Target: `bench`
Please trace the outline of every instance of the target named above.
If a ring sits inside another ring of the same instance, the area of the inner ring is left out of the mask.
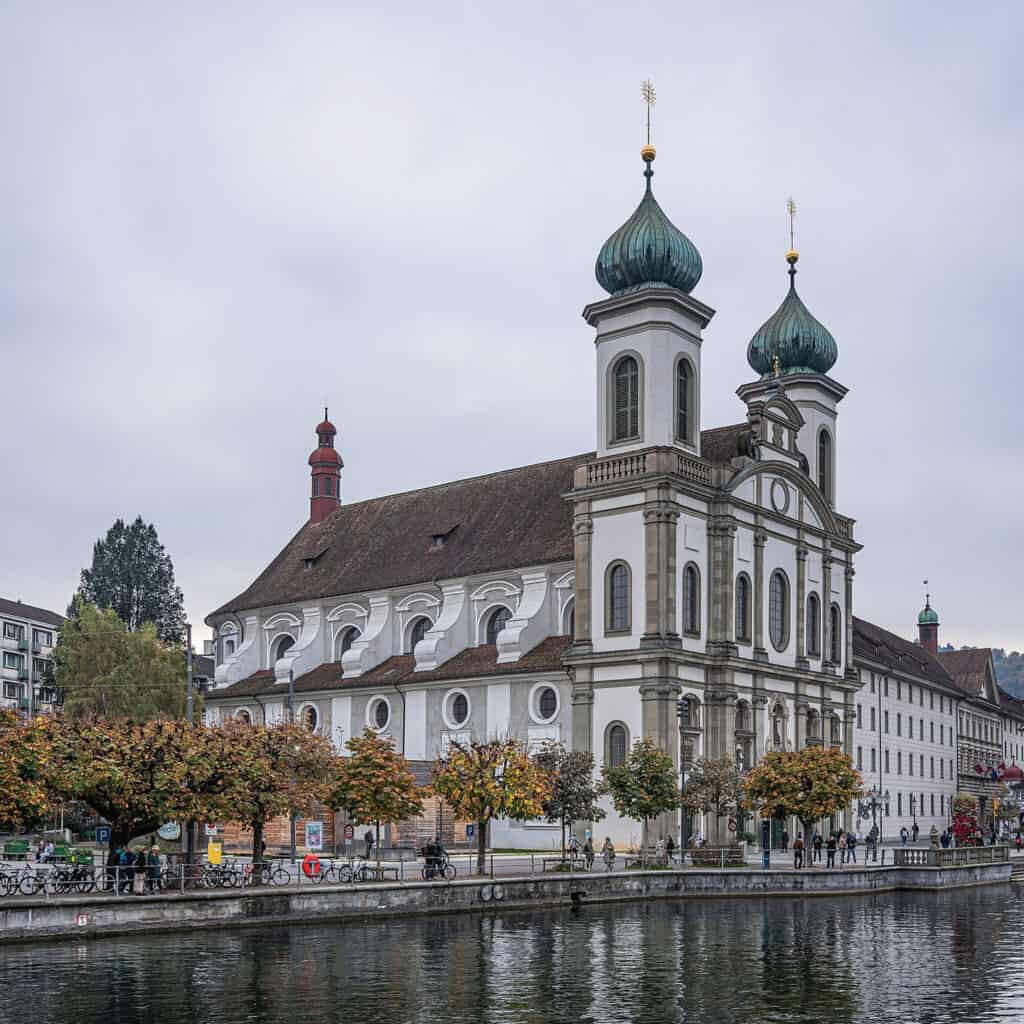
[[[76,865],[94,866],[94,854],[92,850],[87,849],[71,848],[69,854],[69,863]]]
[[[556,857],[548,857],[542,858],[542,872],[546,872],[550,870],[561,871],[569,870],[575,872],[588,870],[585,859],[581,856],[574,857],[566,856],[565,858],[558,856]]]
[[[69,860],[70,849],[67,845],[61,844],[55,844],[52,857],[52,862],[65,863]]]
[[[696,867],[746,867],[745,856],[740,846],[731,846],[723,848],[700,847],[689,850],[691,863]]]
[[[29,842],[26,840],[14,840],[5,842],[3,850],[4,859],[13,860],[27,860],[29,851]]]
[[[377,867],[373,865],[366,865],[365,870],[366,874],[373,876],[375,880],[381,881],[385,880],[385,876],[390,875],[396,882],[399,881],[400,868],[385,866]]]

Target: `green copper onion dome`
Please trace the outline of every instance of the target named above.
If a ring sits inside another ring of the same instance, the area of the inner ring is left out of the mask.
[[[925,608],[919,613],[918,620],[918,625],[935,624],[939,624],[939,618],[937,613],[930,605],[930,595],[927,595]]]
[[[749,365],[764,378],[775,373],[784,374],[805,372],[827,373],[838,359],[838,347],[832,335],[808,310],[798,295],[795,286],[797,253],[791,250],[786,257],[789,264],[790,285],[788,293],[778,309],[755,334],[748,345],[747,357]]]
[[[655,154],[654,146],[647,145],[640,151],[646,166],[644,173],[647,182],[644,196],[634,213],[604,244],[597,259],[595,270],[598,283],[613,296],[648,287],[670,287],[688,293],[696,286],[702,275],[702,262],[698,251],[691,241],[671,223],[655,199],[651,188],[652,164]]]

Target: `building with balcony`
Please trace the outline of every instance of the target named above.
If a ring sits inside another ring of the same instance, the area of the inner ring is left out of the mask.
[[[64,617],[49,610],[25,604],[20,601],[0,598],[0,680],[2,684],[0,707],[12,708],[26,715],[51,712],[56,702],[56,691],[53,684],[53,653]]]

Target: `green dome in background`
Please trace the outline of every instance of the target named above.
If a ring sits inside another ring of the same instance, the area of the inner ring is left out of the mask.
[[[613,296],[649,287],[670,287],[688,293],[696,286],[702,275],[702,260],[696,248],[686,235],[673,225],[654,198],[651,186],[654,146],[644,146],[641,154],[647,166],[644,173],[647,180],[645,193],[635,212],[604,244],[597,258],[595,272],[598,283]]]
[[[918,625],[935,624],[939,624],[939,618],[937,613],[930,605],[930,597],[926,597],[926,604],[924,609],[919,613],[918,620]]]
[[[789,291],[778,309],[755,334],[748,345],[747,359],[750,366],[764,378],[773,375],[777,368],[780,375],[796,373],[827,373],[838,359],[838,347],[832,335],[808,310],[797,293],[795,284],[797,253],[792,251],[786,255],[789,263],[790,284]]]

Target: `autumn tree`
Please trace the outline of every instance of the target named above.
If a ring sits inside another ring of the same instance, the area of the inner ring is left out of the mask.
[[[405,758],[397,752],[392,739],[382,737],[369,728],[361,736],[353,737],[345,744],[350,755],[335,759],[334,773],[325,801],[328,807],[345,810],[353,823],[373,825],[375,830],[378,869],[380,865],[380,827],[382,823],[394,823],[423,814],[423,800]]]
[[[766,753],[758,764],[747,772],[744,783],[744,806],[759,813],[764,818],[783,818],[794,815],[801,823],[808,834],[816,822],[825,817],[845,810],[861,795],[862,781],[849,756],[836,746],[828,748],[815,745],[799,751],[776,751]]]
[[[146,622],[152,624],[162,642],[179,644],[183,641],[185,621],[182,592],[175,582],[173,566],[152,524],[145,524],[140,515],[129,526],[119,517],[104,537],[95,542],[91,567],[82,570],[78,594],[84,601],[105,609],[112,609],[131,631],[139,630]],[[69,610],[69,617],[75,618],[74,602]]]
[[[566,830],[578,821],[596,822],[604,818],[606,812],[599,806],[600,788],[595,778],[593,755],[588,752],[568,749],[558,741],[547,741],[533,757],[549,783],[549,794],[543,802],[543,815],[546,821],[560,824],[562,855],[565,859]]]
[[[48,805],[45,772],[50,754],[50,720],[40,717],[24,723],[12,710],[0,709],[0,827],[14,831],[29,829],[37,825],[45,816]]]
[[[516,820],[534,819],[541,815],[550,789],[549,783],[522,743],[513,739],[496,739],[484,742],[452,742],[446,756],[438,759],[433,766],[433,791],[450,805],[457,816],[475,822],[477,829],[477,869],[480,874],[485,871],[488,825],[493,818],[506,818]]]
[[[45,774],[48,789],[59,799],[80,801],[111,824],[110,850],[126,844],[134,837],[155,831],[163,822],[186,816],[196,801],[189,788],[189,769],[202,755],[195,738],[201,730],[184,722],[158,719],[137,723],[119,720],[64,720],[54,722],[51,728],[51,746]]]
[[[245,822],[253,832],[253,862],[261,862],[264,826],[269,819],[280,815],[307,813],[314,801],[325,799],[333,776],[335,756],[329,740],[299,724],[285,722],[271,726],[258,726],[233,718],[219,727],[219,735],[231,759],[231,776],[225,788],[208,801],[210,817],[221,817]]]
[[[54,683],[61,692],[65,717],[74,719],[99,718],[140,720],[157,717],[181,718],[186,714],[187,678],[184,652],[178,646],[169,646],[161,640],[152,624],[144,624],[135,632],[128,631],[125,623],[112,609],[103,610],[76,597],[73,614],[63,626],[55,655]]]
[[[605,766],[603,770],[604,786],[617,812],[622,816],[642,823],[641,861],[645,865],[648,842],[648,824],[651,819],[678,808],[680,804],[677,771],[671,757],[649,739],[638,739],[634,744],[624,764],[620,766]]]
[[[721,758],[698,758],[686,778],[686,786],[682,801],[684,808],[693,814],[708,814],[712,816],[719,845],[723,844],[723,839],[736,840],[732,832],[723,837],[721,827],[722,819],[736,814],[743,797],[743,776],[732,758],[726,756]]]

